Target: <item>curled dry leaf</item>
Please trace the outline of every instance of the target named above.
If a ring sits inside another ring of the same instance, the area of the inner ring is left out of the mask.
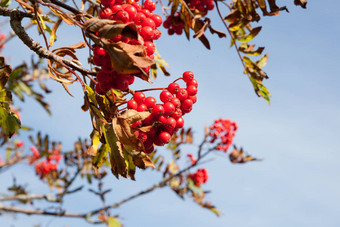
[[[133,23],[129,23],[125,24],[116,22],[118,21],[102,19],[94,18],[89,19],[84,25],[86,31],[90,31],[98,34],[99,37],[109,39],[119,35],[132,39],[138,39],[138,30],[135,24]]]
[[[76,80],[72,78],[72,74],[73,73],[68,70],[65,72],[61,72],[61,70],[65,69],[60,63],[51,61],[52,60],[48,60],[48,62],[49,74],[51,78],[61,83],[67,92],[72,96],[67,87],[67,85],[71,84]],[[75,54],[75,49],[78,49],[83,48],[87,45],[83,42],[80,42],[80,43],[73,45],[65,47],[61,47],[53,50],[52,53],[53,53],[61,57],[65,57],[66,56],[71,57],[73,62],[79,65],[81,65],[81,63],[77,60],[79,60]]]

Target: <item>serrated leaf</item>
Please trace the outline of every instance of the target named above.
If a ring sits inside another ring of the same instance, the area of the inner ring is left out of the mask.
[[[110,157],[111,170],[114,176],[115,174],[116,178],[119,178],[119,174],[120,175],[126,178],[127,176],[127,168],[124,157],[123,151],[122,144],[118,139],[113,129],[112,125],[105,125],[103,130],[106,142],[108,143],[110,147],[109,151]]]

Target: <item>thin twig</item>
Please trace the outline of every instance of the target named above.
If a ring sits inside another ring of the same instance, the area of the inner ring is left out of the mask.
[[[249,76],[248,71],[243,60],[240,52],[237,45],[236,40],[229,28],[221,14],[221,12],[220,12],[217,0],[214,0],[214,2],[215,2],[218,14],[227,30],[233,42],[237,53],[245,70],[246,70],[248,78],[250,79],[250,74]]]

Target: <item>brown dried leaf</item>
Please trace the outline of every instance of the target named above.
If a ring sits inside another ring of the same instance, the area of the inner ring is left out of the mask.
[[[142,45],[132,45],[121,42],[115,43],[107,44],[105,48],[110,56],[113,68],[120,74],[135,74],[140,73],[137,76],[146,81],[150,82],[150,76],[142,69],[150,66],[154,64],[154,61],[146,56],[145,47]]]
[[[92,18],[90,20],[86,21],[85,25],[84,23],[85,30],[90,31],[94,33],[98,32],[98,36],[104,38],[109,39],[119,35],[130,38],[131,39],[138,39],[138,31],[137,26],[133,23],[126,23],[128,24],[119,23],[116,21],[104,19]]]
[[[119,174],[120,175],[126,178],[127,176],[127,166],[125,162],[123,151],[122,144],[114,130],[114,128],[110,125],[106,125],[105,128],[105,133],[104,133],[106,141],[109,144],[110,148],[109,152],[110,154],[111,172],[117,177],[115,178],[119,178]]]
[[[194,25],[193,29],[195,32],[194,39],[195,37],[195,35],[198,34],[197,36],[198,38],[203,44],[206,48],[210,50],[210,44],[207,38],[205,37],[204,33],[205,29],[206,31],[207,25],[201,20],[196,19]]]
[[[154,164],[150,158],[149,156],[142,152],[138,153],[138,154],[133,156],[133,161],[134,163],[138,168],[145,169],[148,167],[150,167],[155,168]]]
[[[122,115],[112,119],[113,126],[113,129],[118,139],[124,146],[125,147],[129,147],[135,150],[139,151],[143,151],[144,149],[143,143],[138,139],[134,133],[136,130],[135,128],[131,127],[131,123],[133,123],[137,121],[143,120],[149,116],[151,114],[148,112],[138,112],[134,110],[126,110]]]
[[[307,0],[294,0],[294,4],[297,5],[301,6],[302,8],[306,8],[307,2]]]
[[[214,34],[216,33],[219,37],[220,38],[226,38],[227,36],[225,33],[215,29],[211,27],[211,25],[208,26],[208,27],[211,33]]]

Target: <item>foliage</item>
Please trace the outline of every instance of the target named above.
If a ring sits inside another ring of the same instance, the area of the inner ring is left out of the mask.
[[[0,1],[0,15],[10,18],[10,25],[14,33],[0,39],[0,49],[4,48],[4,44],[16,36],[38,56],[39,60],[35,62],[33,57],[30,65],[26,62],[14,68],[6,63],[5,57],[0,57],[0,130],[1,145],[6,151],[6,157],[0,164],[0,169],[6,169],[25,160],[31,165],[35,167],[36,173],[42,181],[58,191],[54,194],[33,195],[23,186],[14,181],[7,194],[0,201],[17,201],[23,204],[33,204],[33,200],[44,200],[49,203],[61,204],[67,195],[83,191],[83,186],[75,186],[75,182],[79,177],[90,184],[94,182],[98,182],[98,189],[89,191],[99,197],[103,203],[102,207],[83,213],[70,213],[66,210],[60,210],[52,208],[36,208],[28,209],[17,206],[0,205],[0,210],[6,212],[81,218],[91,223],[104,223],[110,226],[121,226],[117,215],[112,215],[110,211],[126,202],[159,188],[168,187],[182,199],[189,197],[200,206],[220,216],[220,211],[210,202],[206,201],[203,185],[209,178],[208,171],[204,168],[197,168],[210,153],[217,152],[228,152],[237,130],[237,124],[227,119],[217,119],[212,126],[206,128],[204,137],[194,154],[183,154],[181,145],[192,145],[194,139],[190,128],[185,130],[183,116],[190,113],[197,98],[199,76],[188,71],[164,88],[145,88],[135,91],[128,88],[137,78],[149,83],[152,78],[159,79],[159,70],[166,76],[170,76],[167,63],[156,50],[154,41],[162,37],[158,27],[162,25],[167,29],[169,35],[184,33],[188,40],[193,32],[193,38],[200,40],[208,50],[211,45],[206,32],[217,35],[220,39],[230,37],[230,47],[234,46],[240,60],[256,94],[270,103],[270,92],[263,84],[263,79],[268,79],[268,75],[262,70],[268,59],[268,54],[263,54],[264,48],[251,43],[260,33],[262,26],[253,27],[254,22],[259,22],[262,16],[277,16],[282,11],[289,11],[286,7],[278,7],[275,0],[232,0],[230,3],[224,0],[169,0],[167,6],[160,0],[158,2],[165,17],[164,23],[160,16],[153,12],[156,8],[156,3],[150,0],[144,1],[140,4],[132,0],[102,0],[100,4],[90,0],[83,0],[79,6],[57,0],[45,1],[40,0],[28,1],[17,0],[17,4],[10,1]],[[19,111],[12,106],[12,94],[22,101],[26,98],[33,98],[51,115],[50,108],[43,95],[35,91],[34,84],[38,83],[45,93],[51,92],[42,81],[50,78],[58,82],[65,88],[68,94],[72,95],[68,87],[71,83],[79,83],[84,93],[84,103],[81,110],[89,112],[93,129],[88,140],[76,140],[73,151],[64,151],[60,143],[50,140],[49,136],[42,137],[41,133],[29,138],[32,144],[28,153],[22,141],[9,138],[19,136],[20,130],[30,130],[21,125]],[[108,168],[116,178],[123,177],[135,180],[136,168],[143,170],[150,167],[162,175],[162,180],[148,188],[120,201],[108,205],[105,196],[112,189],[104,189],[103,179],[112,176],[107,174]],[[81,30],[84,40],[72,45],[51,49],[56,42],[63,37],[58,33],[59,26],[77,26]],[[259,160],[234,146],[234,150],[228,153],[231,162],[236,164]],[[25,31],[33,25],[45,40],[44,47],[32,39]],[[213,20],[207,16],[215,11],[225,26],[226,32],[213,29]],[[89,68],[85,68],[77,56],[77,50],[89,48]],[[172,159],[166,159],[154,146],[163,146],[171,153]],[[157,103],[156,98],[143,94],[152,90],[159,90],[161,103]],[[294,0],[295,5],[306,8],[306,0]],[[30,23],[23,28],[22,23],[23,18],[30,18]],[[189,164],[184,167],[179,164],[185,158]],[[185,87],[181,86],[178,82],[183,82]]]

